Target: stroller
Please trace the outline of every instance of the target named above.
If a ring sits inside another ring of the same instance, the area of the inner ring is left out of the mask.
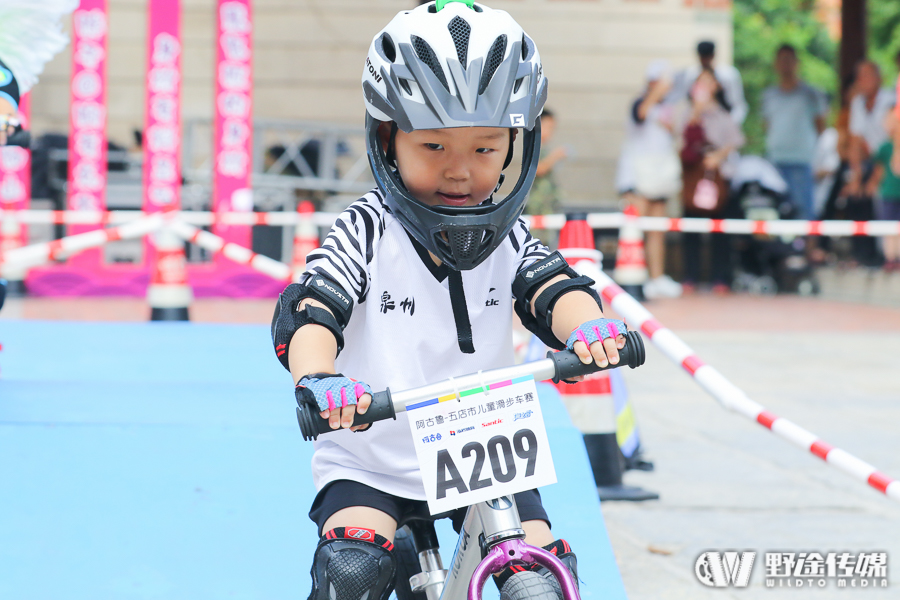
[[[779,293],[798,293],[802,295],[811,295],[819,293],[819,285],[806,255],[806,239],[802,236],[777,236],[766,234],[753,234],[739,237],[736,243],[739,259],[734,285],[735,290],[765,295]],[[796,218],[798,212],[788,197],[788,186],[776,168],[769,161],[757,156],[744,156],[740,160],[731,184],[734,204],[744,219],[758,221]]]

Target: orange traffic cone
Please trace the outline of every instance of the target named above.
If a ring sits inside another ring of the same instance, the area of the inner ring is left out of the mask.
[[[648,280],[648,274],[645,257],[642,231],[637,226],[637,221],[639,214],[636,207],[630,205],[624,210],[625,220],[620,230],[616,264],[613,274],[614,280],[627,292],[638,300],[644,300],[643,285]]]
[[[192,291],[187,282],[186,260],[183,241],[169,230],[163,229],[152,237],[155,247],[151,280],[147,293],[147,299],[151,309],[151,321],[189,321],[189,305],[193,298]]]
[[[658,499],[658,494],[638,487],[624,486],[622,477],[625,469],[625,459],[618,445],[616,409],[609,374],[603,371],[586,376],[583,382],[572,384],[560,383],[556,386],[574,424],[582,433],[600,500],[627,500],[632,501]],[[598,268],[602,268],[602,253],[595,249],[592,232],[583,215],[570,215],[560,234],[559,251],[574,268],[583,261],[590,261]]]
[[[314,206],[312,202],[305,200],[298,203],[297,211],[299,219],[295,231],[292,266],[293,281],[298,281],[306,266],[306,256],[315,249],[319,247],[318,229],[313,220]]]

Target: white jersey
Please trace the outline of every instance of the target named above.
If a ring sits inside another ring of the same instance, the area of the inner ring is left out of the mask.
[[[369,384],[375,392],[389,387],[398,391],[466,374],[511,365],[514,359],[511,332],[513,307],[512,282],[519,269],[550,254],[548,249],[530,234],[526,224],[521,218],[507,238],[479,267],[461,273],[471,327],[475,354],[465,354],[460,350],[450,299],[446,266],[436,266],[423,246],[414,243],[400,222],[390,213],[379,190],[374,190],[349,206],[336,221],[321,247],[307,256],[307,271],[328,276],[353,295],[356,303],[345,331],[345,347],[336,361],[337,372]],[[425,500],[425,494],[405,411],[394,421],[378,421],[368,431],[356,433],[344,430],[319,436],[312,461],[313,480],[318,490],[334,480],[353,480],[400,497]]]

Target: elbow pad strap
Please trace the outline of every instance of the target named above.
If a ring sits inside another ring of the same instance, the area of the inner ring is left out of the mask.
[[[302,326],[309,324],[315,324],[325,327],[334,335],[337,343],[337,354],[339,355],[344,346],[344,336],[336,318],[327,310],[307,304],[302,310],[288,313],[283,320],[280,316],[278,322],[286,326],[275,327],[273,340],[277,357],[286,370],[290,370],[288,360],[290,343],[293,336]]]
[[[346,292],[333,282],[317,275],[304,284],[290,284],[281,295],[273,317],[271,333],[277,357],[283,366],[289,370],[288,358],[290,341],[299,328],[310,323],[321,325],[333,333],[337,343],[337,353],[340,353],[344,345],[343,330],[349,320],[353,304]],[[307,304],[301,311],[300,304],[305,298],[313,298],[325,304],[331,311]]]
[[[578,276],[553,283],[542,292],[535,303],[535,315],[532,315],[527,306],[518,300],[515,304],[515,310],[525,327],[534,334],[549,347],[558,350],[564,349],[565,345],[552,333],[552,322],[553,310],[559,298],[568,293],[576,290],[588,293],[602,309],[602,304],[599,296],[593,287],[595,282],[587,276]]]
[[[512,289],[514,298],[526,308],[529,312],[531,308],[531,301],[538,289],[558,274],[565,274],[573,278],[578,275],[568,264],[559,252],[555,251],[545,258],[530,265],[519,272],[514,279]]]

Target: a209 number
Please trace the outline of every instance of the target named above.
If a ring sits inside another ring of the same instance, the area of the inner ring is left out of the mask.
[[[448,450],[444,449],[437,451],[437,499],[445,498],[449,490],[454,489],[461,494],[474,490],[486,488],[492,486],[495,480],[504,484],[516,478],[517,470],[515,455],[526,461],[524,477],[528,477],[534,474],[537,460],[538,446],[535,434],[530,429],[521,429],[513,435],[512,442],[504,435],[498,435],[491,438],[485,446],[475,441],[468,443],[462,447],[461,455],[464,460],[474,456],[474,464],[467,484]],[[486,455],[489,460],[493,479],[489,476],[482,478]]]

